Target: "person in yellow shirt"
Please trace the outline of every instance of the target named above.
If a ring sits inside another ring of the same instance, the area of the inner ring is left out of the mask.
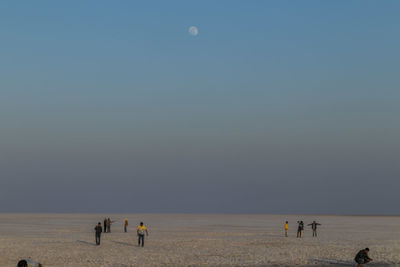
[[[145,232],[147,237],[148,235],[148,231],[146,227],[147,226],[144,226],[143,222],[140,222],[140,224],[138,228],[137,227],[138,242],[138,246],[140,246],[140,244],[143,248],[144,244],[144,240]]]
[[[285,229],[285,237],[288,237],[288,222],[287,220],[284,227]]]

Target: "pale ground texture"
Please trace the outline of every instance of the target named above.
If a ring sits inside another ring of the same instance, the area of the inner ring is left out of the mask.
[[[368,246],[371,250],[370,255],[375,261],[368,266],[400,266],[400,217],[380,217],[265,215],[209,215],[155,214],[110,214],[111,220],[118,220],[113,225],[111,234],[103,234],[101,246],[95,246],[94,227],[96,223],[103,220],[105,214],[0,214],[0,267],[15,267],[18,259],[29,258],[39,261],[46,267],[75,266],[73,267],[108,266],[122,267],[127,266],[355,266],[353,259],[358,250]],[[295,238],[296,221],[302,219],[306,224],[315,219],[322,224],[317,238],[312,238],[310,227],[306,228],[305,237],[301,239]],[[150,236],[146,239],[144,248],[137,247],[135,229],[141,220],[149,227]],[[289,238],[283,237],[283,227],[285,219],[289,221],[290,227]],[[129,218],[128,233],[123,233],[123,218]]]

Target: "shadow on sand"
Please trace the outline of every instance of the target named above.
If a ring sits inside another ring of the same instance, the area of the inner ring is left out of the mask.
[[[333,260],[325,259],[314,259],[314,261],[321,265],[319,266],[326,266],[326,267],[330,266],[334,267],[338,266],[352,266],[354,267],[356,263],[353,264],[349,262]]]
[[[357,265],[354,261],[354,264],[351,260],[350,262],[334,260],[324,259],[314,259],[314,261],[321,265],[318,266],[329,267],[334,267],[357,266]],[[371,262],[367,264],[369,265],[368,266],[373,266],[388,267],[392,265],[388,264],[385,264],[377,262]]]
[[[96,244],[85,241],[79,240],[78,240],[75,242],[87,245],[96,246]]]
[[[116,241],[112,241],[113,243],[122,245],[127,246],[136,247],[138,246],[131,243],[122,242]]]

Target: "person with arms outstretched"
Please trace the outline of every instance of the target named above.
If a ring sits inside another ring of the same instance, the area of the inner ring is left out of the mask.
[[[313,237],[317,237],[317,226],[322,224],[316,223],[316,221],[314,221],[310,224],[307,225],[310,226],[311,226],[313,233]]]
[[[148,231],[146,227],[147,226],[144,226],[143,222],[140,222],[140,224],[138,228],[137,227],[138,242],[138,246],[140,246],[140,244],[143,248],[144,244],[144,240],[145,232],[148,237]]]

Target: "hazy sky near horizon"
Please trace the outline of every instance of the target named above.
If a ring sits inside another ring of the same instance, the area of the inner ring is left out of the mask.
[[[400,1],[63,1],[1,1],[0,6],[0,207],[0,212],[193,212],[399,214],[400,189],[400,72]],[[197,26],[200,34],[193,36],[187,32],[190,26]]]

